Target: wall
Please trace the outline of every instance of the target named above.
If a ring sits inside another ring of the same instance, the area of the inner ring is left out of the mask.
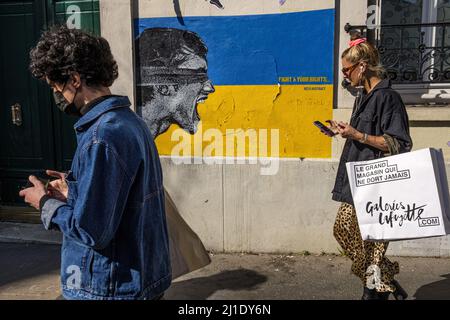
[[[333,186],[338,163],[331,160],[294,160],[282,162],[278,176],[260,177],[258,167],[251,166],[233,166],[219,165],[215,166],[187,165],[181,166],[173,164],[171,159],[163,158],[165,185],[183,216],[199,235],[209,249],[218,252],[256,252],[279,253],[299,253],[305,251],[316,253],[339,253],[338,245],[333,236],[333,224],[339,204],[330,200],[330,191]],[[391,242],[388,253],[401,256],[435,256],[450,257],[450,237],[445,237],[395,242]],[[450,173],[450,163],[445,168]]]
[[[342,143],[334,138],[332,145],[319,138],[312,126],[309,131],[302,131],[292,137],[298,141],[280,158],[278,174],[270,176],[261,175],[262,164],[218,164],[206,165],[201,161],[197,164],[175,164],[178,158],[167,156],[172,146],[169,135],[158,137],[158,147],[167,155],[162,157],[165,185],[183,216],[203,240],[208,249],[223,252],[277,252],[284,253],[308,251],[316,253],[325,252],[338,252],[338,245],[331,234],[338,204],[330,199]],[[334,8],[334,1],[286,1],[282,7],[277,0],[258,1],[259,5],[252,5],[253,1],[222,0],[224,11],[204,1],[179,0],[179,9],[188,25],[198,19],[197,15],[212,17],[239,15],[243,10],[260,15],[277,12]],[[119,17],[131,7],[130,1],[121,0],[102,0],[103,11],[102,26],[116,51],[116,55],[123,63],[123,68],[128,71],[119,83],[125,91],[133,91],[129,74],[133,67],[129,54],[131,39],[129,22]],[[312,118],[333,113],[335,118],[348,119],[350,110],[344,108],[331,110],[331,98],[326,94],[326,107],[315,115],[317,105],[314,103],[299,109],[299,113],[289,113],[285,119],[282,111],[290,106],[290,102],[296,94],[278,105],[272,103],[277,90],[273,83],[265,95],[253,83],[254,89],[247,92],[248,98],[256,107],[260,101],[263,105],[259,112],[263,114],[273,110],[279,118],[277,124],[293,123],[293,127],[303,122],[310,123]],[[247,112],[248,105],[243,102],[247,97],[229,90],[242,88],[230,88],[222,83],[214,66],[214,59],[209,59],[209,75],[217,89],[199,109],[201,118],[211,122],[226,119],[230,112],[217,112],[222,101],[225,109],[240,105]],[[442,238],[391,243],[390,254],[426,256],[450,256],[450,241],[448,237]],[[172,3],[160,6],[159,0],[137,1],[133,9],[134,18],[160,18],[164,17],[177,18]],[[358,25],[364,22],[366,7],[358,1],[341,0],[340,31],[347,21]],[[437,141],[424,133],[439,129],[423,125],[417,130],[413,128],[413,135],[417,147],[425,147]],[[436,119],[430,119],[426,110],[416,110],[409,114],[411,118],[425,124]],[[338,107],[346,107],[352,104],[352,98],[337,87],[338,93]],[[339,52],[345,48],[347,41],[346,34],[341,33],[339,37]],[[310,145],[300,145],[305,140],[317,142],[318,148],[315,152]],[[235,109],[236,124],[242,125],[244,118]],[[253,114],[250,123],[268,124]],[[282,35],[291,31],[273,27],[271,32],[276,32]],[[117,37],[114,33],[127,29],[127,36]],[[441,120],[450,119],[446,110],[441,112]],[[443,139],[448,131],[444,130],[437,134]],[[221,61],[226,61],[229,56],[223,56]],[[286,93],[281,86],[281,97]],[[446,158],[450,159],[446,148]],[[212,51],[214,45],[208,44]],[[311,155],[318,157],[312,160]],[[299,74],[297,69],[293,75]]]
[[[139,36],[145,29],[167,27],[195,32],[207,46],[208,75],[215,89],[203,105],[197,106],[202,123],[203,132],[209,129],[218,129],[225,136],[228,129],[241,130],[254,129],[258,134],[261,129],[280,129],[279,157],[284,158],[331,158],[331,141],[320,133],[312,123],[315,119],[323,121],[332,117],[334,29],[334,1],[324,0],[311,3],[303,1],[288,1],[281,5],[278,0],[252,0],[248,1],[230,0],[222,1],[224,9],[192,0],[179,1],[181,17],[176,15],[176,10],[163,0],[139,1],[139,18],[135,20],[135,36]],[[179,126],[172,126],[166,133],[158,137],[157,144],[161,155],[171,155],[178,141],[172,137]],[[246,154],[225,154],[229,156],[249,156],[248,149]],[[265,154],[264,156],[279,156],[276,154]],[[137,72],[142,67],[137,63]],[[207,143],[203,144],[204,151]]]
[[[330,201],[330,188],[335,176],[335,164],[323,159],[331,159],[331,140],[323,136],[312,123],[315,119],[323,121],[332,117],[334,32],[334,1],[287,1],[283,6],[276,0],[239,1],[235,0],[222,1],[225,8],[221,10],[211,5],[192,0],[179,1],[182,18],[176,16],[176,10],[157,0],[139,2],[135,30],[136,38],[147,28],[168,27],[193,31],[202,39],[208,48],[208,74],[215,89],[203,105],[198,105],[202,126],[190,141],[202,141],[202,134],[212,128],[219,129],[224,137],[227,129],[280,129],[280,171],[275,176],[261,176],[261,165],[242,164],[228,165],[222,164],[208,165],[204,163],[175,165],[170,156],[177,142],[171,141],[179,126],[175,125],[156,140],[164,164],[165,184],[183,215],[200,235],[209,249],[220,251],[282,252],[307,250],[314,251],[336,251],[336,244],[329,240],[337,204]],[[324,173],[321,188],[326,192],[317,192],[317,172]],[[142,56],[142,65],[136,63],[136,73],[146,66]],[[317,236],[327,230],[322,241],[317,241]],[[200,150],[205,151],[208,143],[200,143]],[[317,158],[321,160],[302,161],[298,158]]]
[[[349,40],[349,35],[345,32],[344,28],[347,23],[351,25],[365,25],[367,17],[367,1],[341,0],[340,1],[339,34],[339,47],[338,56],[336,62],[339,66],[337,70],[339,70],[338,77],[338,87],[336,88],[338,96],[337,103],[337,108],[343,108],[352,109],[354,98],[348,91],[342,88],[341,84],[343,80],[343,75],[340,71],[342,68],[340,55],[348,46]]]
[[[132,11],[132,0],[100,0],[100,13],[101,35],[109,41],[113,54],[118,64],[119,72],[119,77],[111,89],[116,94],[128,96],[134,106],[135,87],[134,68],[133,46]]]

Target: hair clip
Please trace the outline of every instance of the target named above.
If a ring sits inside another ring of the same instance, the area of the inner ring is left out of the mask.
[[[367,38],[360,38],[349,42],[349,47],[353,47],[359,44],[363,43],[367,41]]]

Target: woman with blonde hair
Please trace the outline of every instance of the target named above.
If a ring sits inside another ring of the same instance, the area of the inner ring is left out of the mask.
[[[364,38],[357,36],[350,41],[349,48],[342,53],[342,71],[346,80],[358,93],[349,123],[341,121],[328,121],[332,130],[346,140],[342,154],[333,191],[333,200],[341,202],[337,215],[334,227],[334,236],[346,254],[352,261],[352,272],[363,281],[363,300],[388,300],[391,292],[397,300],[406,299],[407,294],[393,278],[399,271],[399,266],[397,262],[392,262],[384,256],[388,246],[388,242],[363,241],[360,232],[345,166],[347,162],[371,160],[387,156],[410,151],[412,147],[412,141],[409,132],[409,121],[405,106],[399,94],[391,88],[390,79],[384,79],[384,72],[377,49]]]

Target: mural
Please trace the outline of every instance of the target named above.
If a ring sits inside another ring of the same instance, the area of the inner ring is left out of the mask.
[[[171,13],[157,0],[143,4],[140,9],[141,17],[135,20],[135,33],[137,37],[138,110],[154,133],[160,155],[172,155],[172,151],[179,142],[175,133],[181,128],[188,134],[195,134],[190,143],[201,141],[200,149],[207,150],[209,143],[203,133],[213,129],[225,138],[230,130],[245,132],[253,130],[260,135],[273,130],[279,130],[278,156],[282,158],[331,158],[331,139],[322,135],[312,123],[317,120],[324,121],[332,118],[334,57],[334,11],[333,7],[323,9],[323,0],[319,11],[314,9],[314,4],[304,2],[257,0],[247,0],[244,7],[236,0],[223,1],[222,9],[206,7],[190,0],[180,1],[178,8]],[[261,144],[257,144],[257,156],[265,156]],[[246,157],[253,148],[246,146]],[[266,139],[270,145],[275,136]]]
[[[173,28],[148,28],[138,38],[136,42],[137,62],[139,66],[137,84],[138,107],[137,111],[143,118],[155,138],[166,131],[173,124],[177,124],[183,129],[191,134],[196,133],[200,119],[197,109],[197,104],[205,101],[210,93],[214,93],[214,88],[207,75],[207,62],[206,58],[207,48],[199,36],[192,32]]]

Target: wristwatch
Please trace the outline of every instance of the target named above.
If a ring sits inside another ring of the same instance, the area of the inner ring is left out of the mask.
[[[360,141],[359,139],[359,142],[364,144],[364,142],[365,144],[368,138],[368,134],[366,132],[365,134],[364,132],[363,137]]]

